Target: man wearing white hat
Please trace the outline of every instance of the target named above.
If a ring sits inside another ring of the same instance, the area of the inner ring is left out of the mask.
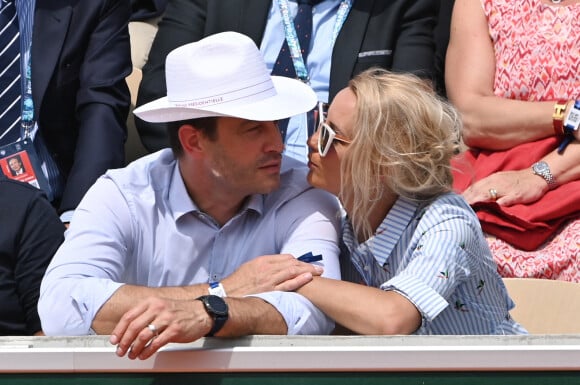
[[[227,31],[175,49],[166,60],[167,96],[136,109],[135,114],[146,121],[171,122],[169,131],[172,147],[147,156],[122,169],[108,171],[89,191],[75,213],[63,245],[56,254],[43,280],[38,309],[46,335],[110,334],[119,356],[145,359],[167,342],[189,342],[204,336],[236,336],[248,334],[323,334],[331,331],[333,323],[306,299],[292,291],[319,275],[339,279],[337,203],[330,195],[309,186],[306,181],[307,170],[298,162],[282,157],[283,143],[275,121],[311,109],[316,103],[316,96],[308,86],[297,80],[270,75],[256,45],[247,36]],[[305,255],[323,257],[318,263],[304,263],[296,258]]]

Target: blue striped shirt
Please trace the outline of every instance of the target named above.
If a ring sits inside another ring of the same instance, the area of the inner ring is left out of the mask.
[[[415,334],[423,335],[430,334],[465,335],[492,334],[526,334],[526,330],[509,316],[509,312],[514,306],[499,275],[475,214],[461,196],[449,192],[432,201],[421,203],[399,198],[379,227],[375,235],[362,244],[358,244],[349,223],[345,221],[342,238],[350,252],[350,261],[342,261],[343,279],[398,292],[414,303],[422,316],[422,324]]]

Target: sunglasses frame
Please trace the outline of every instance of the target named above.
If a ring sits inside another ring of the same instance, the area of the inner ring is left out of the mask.
[[[318,131],[318,151],[320,156],[325,157],[330,149],[334,140],[337,140],[350,145],[351,141],[337,134],[332,128],[332,127],[323,121],[322,120],[319,124],[317,131]],[[322,139],[327,133],[328,138],[323,148]]]

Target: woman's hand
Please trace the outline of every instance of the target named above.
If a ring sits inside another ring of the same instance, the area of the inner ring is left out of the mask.
[[[548,186],[541,176],[533,174],[531,168],[517,171],[504,171],[493,174],[474,183],[468,189],[464,191],[463,195],[469,204],[486,201],[494,201],[501,206],[511,206],[517,204],[525,204],[534,202],[541,198],[548,190]],[[494,197],[494,191],[496,196]]]

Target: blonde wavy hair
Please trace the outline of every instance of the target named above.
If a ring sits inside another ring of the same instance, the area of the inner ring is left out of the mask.
[[[343,202],[349,202],[352,207],[349,215],[356,233],[371,237],[373,230],[367,218],[377,203],[389,192],[417,201],[430,200],[443,193],[451,191],[453,180],[450,163],[451,157],[463,149],[460,133],[461,123],[457,111],[448,103],[438,96],[427,82],[414,75],[395,73],[373,68],[363,72],[352,79],[348,86],[356,96],[356,108],[352,143],[342,163],[342,181],[340,197]]]

